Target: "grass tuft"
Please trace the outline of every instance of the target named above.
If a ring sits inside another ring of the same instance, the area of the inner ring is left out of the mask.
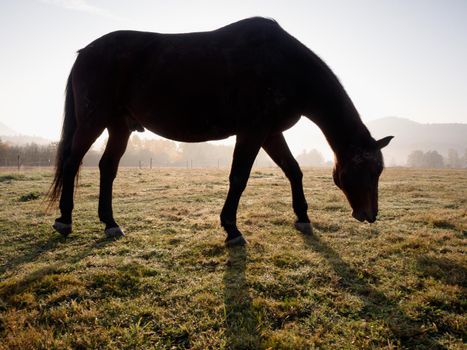
[[[40,195],[38,192],[30,192],[26,194],[20,196],[19,201],[22,202],[26,202],[39,199]]]
[[[0,175],[0,183],[3,182],[8,182],[8,183],[15,180],[22,180],[26,177],[24,175],[20,174],[3,174],[5,175]]]

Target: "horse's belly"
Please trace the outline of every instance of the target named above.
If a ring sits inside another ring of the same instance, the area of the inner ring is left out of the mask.
[[[206,116],[168,114],[156,113],[147,114],[136,118],[146,129],[168,139],[184,142],[202,142],[212,140],[217,140],[224,139],[235,134],[236,132],[233,126],[228,120]]]
[[[133,96],[129,110],[132,111],[133,117],[149,130],[164,137],[178,141],[191,142],[197,142],[223,139],[236,134],[238,122],[242,118],[237,107],[228,99],[229,94],[218,89],[207,90],[194,86],[190,88],[186,85],[178,91],[173,91],[169,88],[165,89],[155,85],[150,89],[151,93],[147,94],[136,91]]]

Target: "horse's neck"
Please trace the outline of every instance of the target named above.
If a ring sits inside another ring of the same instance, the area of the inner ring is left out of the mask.
[[[372,144],[373,140],[368,130],[361,120],[357,111],[350,98],[341,84],[338,79],[331,70],[320,58],[306,48],[303,58],[304,65],[299,68],[305,72],[304,76],[306,80],[304,92],[305,99],[304,104],[307,110],[306,114],[323,132],[327,140],[339,160],[353,148],[365,148]]]
[[[337,99],[335,106],[331,109],[326,110],[322,109],[315,114],[311,114],[309,118],[320,127],[337,158],[340,159],[346,155],[352,149],[364,149],[370,145],[373,140],[368,130],[361,120],[355,108],[349,98],[345,96],[344,100],[338,101]]]

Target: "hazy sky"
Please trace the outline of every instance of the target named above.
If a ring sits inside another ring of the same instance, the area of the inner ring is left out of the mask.
[[[61,128],[64,86],[75,57],[75,52],[103,34],[118,29],[128,29],[163,32],[181,32],[211,30],[243,18],[258,15],[275,18],[281,26],[304,43],[328,63],[338,76],[359,110],[364,121],[387,116],[405,117],[420,122],[467,122],[467,0],[410,0],[383,0],[269,1],[197,1],[151,0],[137,1],[109,0],[0,0],[0,121],[22,133],[57,139]],[[288,135],[305,138],[311,122],[302,120]]]

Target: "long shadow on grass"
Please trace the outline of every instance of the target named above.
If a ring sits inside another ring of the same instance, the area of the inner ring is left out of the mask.
[[[233,247],[228,249],[228,260],[223,280],[224,286],[225,328],[226,326],[227,347],[230,349],[256,349],[260,348],[261,339],[258,330],[257,318],[252,309],[252,300],[246,280],[245,273],[247,258],[247,252],[245,247]]]
[[[66,238],[60,235],[53,235],[44,242],[39,242],[39,243],[35,240],[31,240],[26,244],[21,247],[23,253],[11,259],[8,259],[6,263],[0,267],[0,275],[3,275],[6,271],[10,270],[11,271],[21,265],[32,262],[36,260],[42,255],[47,252],[51,251],[57,248],[60,243],[66,242]]]
[[[410,317],[397,305],[397,301],[391,299],[368,283],[359,271],[344,261],[336,251],[314,234],[310,235],[302,235],[306,245],[324,256],[337,274],[341,277],[341,283],[342,287],[359,297],[365,304],[361,317],[370,320],[380,319],[388,325],[397,341],[405,348],[447,349],[443,345],[439,344],[427,330],[423,328],[422,323]]]
[[[417,266],[422,276],[430,276],[443,282],[444,283],[452,285],[458,285],[464,288],[467,288],[467,268],[464,266],[446,258],[443,258],[426,255],[422,255],[417,258]]]
[[[62,244],[73,243],[74,238],[67,238],[55,233],[45,241],[39,242],[35,239],[31,239],[21,246],[21,250],[23,253],[10,259],[9,257],[6,262],[6,263],[0,266],[0,278],[5,272],[9,271],[13,272],[18,266],[33,262],[40,258],[44,254],[55,250]],[[91,249],[99,247],[104,245],[104,246],[113,241],[114,240],[104,238],[96,241]]]
[[[82,244],[81,249],[77,249],[75,254],[71,254],[53,263],[41,268],[34,270],[22,278],[17,280],[11,279],[5,281],[0,284],[0,300],[3,299],[6,301],[13,301],[13,306],[21,307],[24,306],[21,301],[15,300],[15,296],[19,296],[26,291],[35,291],[44,294],[44,288],[42,285],[50,276],[65,275],[69,272],[69,264],[73,264],[77,263],[86,257],[97,252],[115,240],[103,239],[99,239],[87,246]],[[46,282],[53,289],[54,283]]]

